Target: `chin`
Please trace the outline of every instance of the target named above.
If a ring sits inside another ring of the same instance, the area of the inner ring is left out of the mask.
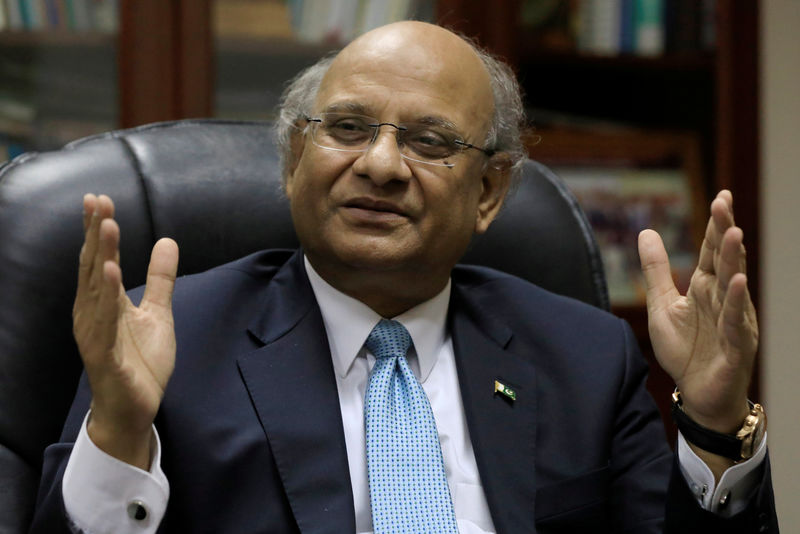
[[[345,240],[339,240],[333,239],[325,243],[316,251],[315,257],[324,261],[330,265],[337,264],[338,269],[368,272],[382,272],[405,271],[410,269],[424,271],[426,267],[426,263],[419,253],[410,247],[397,242],[397,239],[352,237]]]

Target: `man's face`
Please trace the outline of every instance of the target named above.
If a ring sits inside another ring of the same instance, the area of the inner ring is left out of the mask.
[[[313,266],[324,275],[329,271],[360,273],[413,273],[424,276],[446,276],[465,250],[474,232],[484,232],[499,207],[507,186],[506,179],[488,165],[487,156],[478,150],[465,150],[451,158],[454,168],[428,165],[403,158],[398,148],[395,129],[385,125],[366,152],[336,152],[314,145],[309,134],[295,140],[295,162],[289,170],[287,189],[297,234]],[[353,107],[382,123],[407,123],[434,119],[448,122],[465,141],[482,147],[493,113],[492,95],[487,74],[479,58],[460,39],[440,28],[416,23],[403,23],[369,33],[340,53],[321,84],[313,115]]]

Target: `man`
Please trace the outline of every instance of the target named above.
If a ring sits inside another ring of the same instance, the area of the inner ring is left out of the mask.
[[[119,232],[108,197],[88,195],[84,201],[86,235],[74,311],[74,331],[87,372],[60,443],[48,448],[34,531],[155,531],[306,532],[641,532],[703,532],[777,530],[764,441],[755,435],[742,463],[682,441],[677,462],[666,446],[655,409],[644,389],[645,370],[629,329],[619,319],[487,269],[454,268],[474,233],[484,233],[499,211],[521,158],[519,94],[504,68],[446,29],[405,21],[372,31],[300,76],[288,90],[282,113],[285,185],[302,250],[292,256],[268,251],[174,283],[179,251],[173,240],[160,240],[153,249],[146,288],[125,296],[117,255]],[[702,427],[683,426],[694,440],[719,453],[719,439],[738,430],[751,412],[746,395],[757,345],[755,314],[747,292],[741,230],[734,226],[730,193],[715,198],[698,269],[686,298],[675,291],[663,245],[655,232],[642,232],[639,245],[647,285],[651,335],[659,362],[674,378],[683,400],[676,413]]]

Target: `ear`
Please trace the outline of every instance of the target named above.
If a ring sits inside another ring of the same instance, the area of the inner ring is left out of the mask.
[[[475,234],[484,234],[499,212],[502,206],[510,185],[512,162],[508,159],[499,158],[495,155],[489,163],[481,179],[482,190],[478,205],[478,211],[475,226]]]
[[[305,146],[305,137],[300,128],[295,128],[290,135],[290,145],[289,143],[290,152],[287,159],[284,174],[284,186],[287,196],[291,198],[291,193],[293,182],[293,177],[303,153]]]

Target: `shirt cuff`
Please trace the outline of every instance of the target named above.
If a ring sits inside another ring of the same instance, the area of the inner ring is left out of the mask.
[[[709,467],[695,454],[682,434],[678,435],[678,457],[681,470],[692,492],[701,506],[705,509],[726,518],[734,515],[744,510],[748,505],[750,499],[758,485],[762,474],[759,469],[762,465],[767,453],[767,438],[766,433],[755,454],[750,459],[733,465],[724,472],[717,484]]]
[[[75,443],[65,471],[62,483],[62,493],[67,517],[74,527],[86,533],[97,533],[104,532],[145,534],[154,533],[158,527],[165,512],[169,496],[169,485],[160,465],[160,441],[154,426],[153,433],[151,467],[149,472],[132,466],[105,453],[92,442],[87,431],[88,413]]]

